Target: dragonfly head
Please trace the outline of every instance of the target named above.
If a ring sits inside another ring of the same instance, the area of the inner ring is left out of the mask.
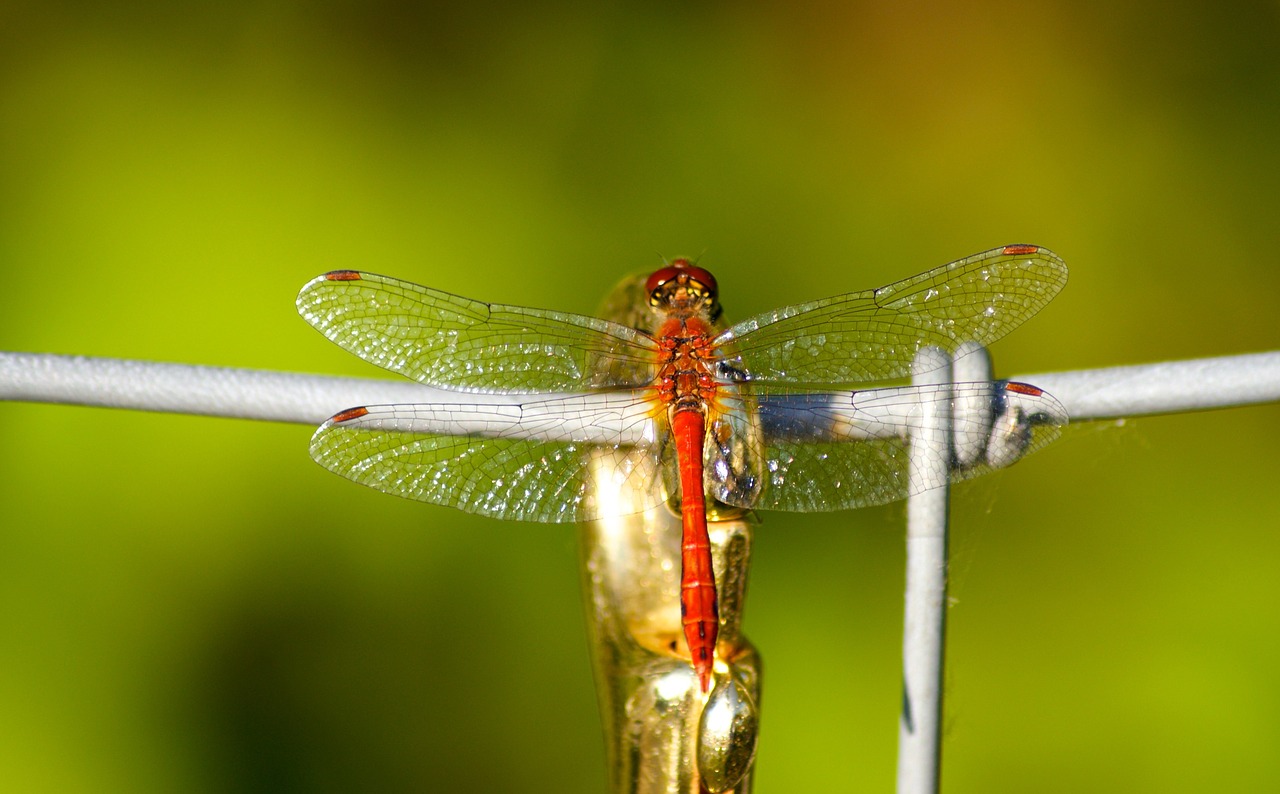
[[[720,313],[717,284],[715,279],[710,272],[694,265],[685,259],[675,259],[668,265],[654,272],[648,279],[645,287],[651,307],[688,312],[706,312],[714,321]]]

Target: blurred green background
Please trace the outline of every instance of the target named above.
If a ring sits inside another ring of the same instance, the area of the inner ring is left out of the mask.
[[[1064,295],[993,351],[1002,375],[1273,349],[1280,345],[1280,7],[1275,3],[464,3],[10,3],[0,7],[0,349],[373,376],[380,373],[326,342],[294,314],[296,289],[322,270],[358,267],[481,298],[589,313],[616,279],[680,253],[697,256],[718,275],[731,317],[883,283],[995,245],[1026,241],[1054,248],[1073,269]],[[603,791],[605,778],[570,527],[506,524],[387,497],[331,476],[307,458],[308,427],[71,407],[0,405],[0,789],[55,792]],[[1280,787],[1280,455],[1280,409],[1275,406],[1140,420],[1078,430],[1013,470],[957,489],[944,774],[948,792],[1265,790]],[[757,791],[889,791],[893,780],[899,707],[903,508],[830,515],[768,515],[759,533],[746,626],[768,664]]]

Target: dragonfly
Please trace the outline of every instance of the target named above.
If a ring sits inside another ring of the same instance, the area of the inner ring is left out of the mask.
[[[712,273],[687,259],[674,259],[635,284],[629,324],[569,313],[476,301],[389,277],[350,270],[327,272],[304,285],[296,302],[302,317],[332,341],[367,361],[426,385],[459,393],[458,399],[353,407],[335,414],[314,433],[311,457],[336,474],[383,492],[497,518],[538,522],[585,522],[666,505],[680,513],[682,529],[681,622],[694,670],[705,693],[713,675],[719,621],[707,522],[758,510],[831,511],[887,503],[942,483],[911,475],[906,428],[930,405],[965,406],[1003,420],[990,434],[987,456],[954,453],[949,479],[972,478],[1050,441],[1066,414],[1051,396],[1030,384],[990,382],[921,386],[907,384],[917,352],[926,345],[954,350],[966,341],[989,345],[1035,314],[1064,287],[1068,270],[1057,254],[1036,245],[1009,245],[976,254],[886,286],[776,309],[727,326],[722,322],[718,283]],[[628,501],[600,497],[602,480],[640,495]]]

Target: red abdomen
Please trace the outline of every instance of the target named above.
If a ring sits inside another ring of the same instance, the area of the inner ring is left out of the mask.
[[[676,410],[672,418],[672,429],[675,437],[680,473],[682,509],[682,547],[681,610],[683,628],[694,666],[703,692],[707,691],[712,673],[718,628],[718,606],[706,518],[702,454],[706,418],[700,410]]]

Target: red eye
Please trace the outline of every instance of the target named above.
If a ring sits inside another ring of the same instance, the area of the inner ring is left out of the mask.
[[[646,292],[652,293],[664,284],[684,273],[689,280],[698,283],[714,296],[718,291],[717,283],[715,279],[707,270],[693,265],[684,259],[676,259],[668,266],[660,269],[651,275],[646,283]]]
[[[669,266],[660,269],[652,274],[647,281],[645,288],[647,293],[652,293],[662,285],[675,278],[679,270],[675,267]]]

